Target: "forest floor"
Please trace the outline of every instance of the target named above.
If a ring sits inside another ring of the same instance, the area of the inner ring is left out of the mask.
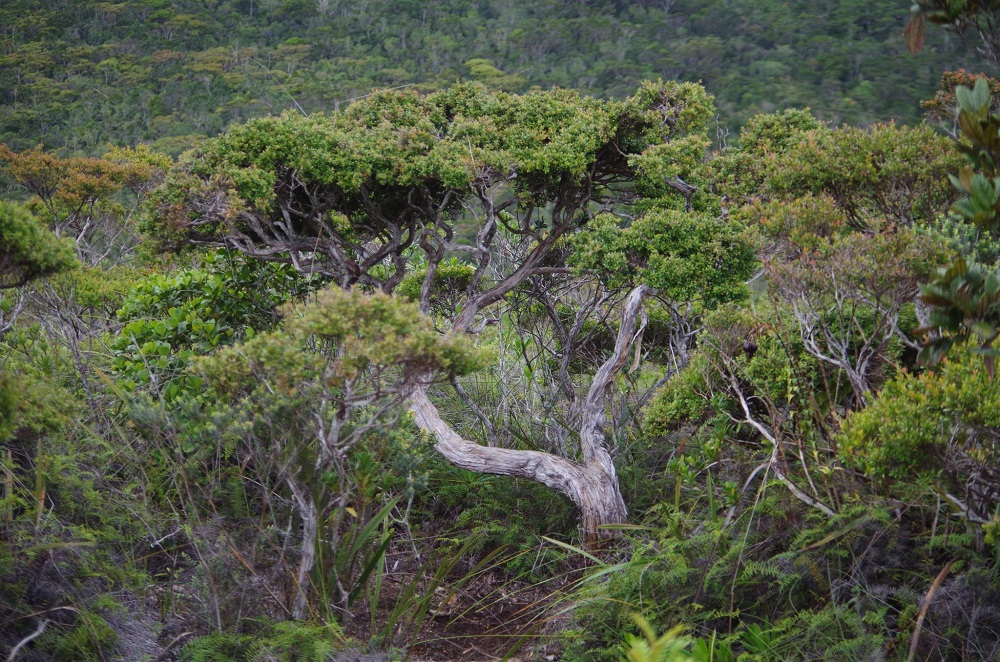
[[[552,588],[513,581],[491,573],[479,576],[455,592],[445,586],[436,590],[434,600],[418,637],[408,648],[408,659],[415,662],[518,660],[546,659],[544,640],[552,639],[553,619],[548,610],[554,601]],[[382,613],[387,618],[398,595],[410,577],[387,578],[381,603]]]
[[[496,660],[515,662],[558,659],[557,651],[562,647],[558,632],[568,624],[569,618],[566,588],[579,577],[583,567],[565,569],[557,578],[542,582],[512,580],[499,570],[490,570],[476,575],[456,590],[447,584],[437,588],[422,628],[407,650],[407,659],[411,662],[490,662]],[[397,571],[386,575],[380,600],[379,616],[387,620],[400,595],[413,579],[413,572]],[[348,634],[363,640],[362,626],[355,632],[348,628]]]

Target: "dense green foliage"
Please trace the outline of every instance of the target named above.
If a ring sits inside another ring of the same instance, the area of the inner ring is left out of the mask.
[[[599,216],[590,222],[586,232],[574,237],[571,264],[578,268],[602,272],[610,286],[620,287],[642,281],[656,288],[664,297],[674,301],[698,301],[711,307],[741,298],[745,294],[743,284],[757,262],[746,236],[746,229],[735,223],[705,215],[669,210],[658,210],[645,214],[622,229],[618,219],[610,214]]]
[[[0,172],[21,204],[0,201],[0,657],[19,659],[312,660],[384,654],[391,660],[526,655],[571,661],[997,659],[1000,651],[1000,379],[994,373],[1000,314],[1000,123],[996,82],[955,71],[927,107],[942,129],[912,124],[923,84],[965,56],[926,25],[941,24],[995,64],[997,3],[919,0],[905,34],[906,7],[845,2],[433,3],[266,0],[189,4],[163,0],[2,6]],[[597,522],[565,482],[622,500],[628,508]],[[743,125],[738,137],[712,133],[716,115]],[[604,452],[610,472],[589,473]],[[907,44],[921,59],[895,60]],[[106,151],[104,143],[152,143]]]
[[[588,3],[443,0],[428,2],[317,0],[226,0],[209,5],[173,0],[130,0],[121,2],[7,2],[0,11],[0,23],[6,27],[0,65],[0,141],[21,150],[41,143],[77,154],[99,154],[109,144],[147,143],[174,155],[235,122],[288,109],[309,113],[334,109],[375,89],[409,85],[428,92],[467,79],[515,92],[559,86],[597,97],[624,97],[643,80],[663,78],[702,82],[716,96],[724,125],[737,125],[757,114],[783,108],[809,106],[830,122],[916,121],[919,100],[930,96],[942,71],[972,63],[959,42],[932,33],[920,59],[909,58],[901,29],[911,3],[899,0],[875,7],[863,0],[810,2],[656,0]]]
[[[294,296],[303,296],[309,289],[309,283],[288,266],[271,264],[263,268],[258,264],[225,254],[209,253],[198,268],[189,268],[169,275],[152,274],[136,284],[118,310],[117,317],[124,325],[111,345],[122,387],[131,391],[139,384],[154,382],[165,398],[172,399],[184,390],[201,388],[201,379],[185,371],[192,358],[210,353],[219,347],[252,337],[257,332],[272,328],[278,319],[277,306]]]
[[[76,262],[71,242],[58,240],[27,210],[21,206],[10,202],[0,202],[0,288],[4,289],[22,286],[33,279],[72,267]]]

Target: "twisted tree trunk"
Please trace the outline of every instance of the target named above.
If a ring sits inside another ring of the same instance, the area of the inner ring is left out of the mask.
[[[580,439],[583,462],[576,462],[550,453],[483,446],[463,438],[444,420],[426,394],[426,386],[418,386],[411,393],[410,406],[418,426],[434,436],[437,450],[453,465],[475,472],[517,477],[536,481],[567,496],[579,508],[581,528],[585,539],[590,544],[615,536],[616,532],[603,526],[625,523],[628,511],[621,495],[614,463],[605,443],[604,425],[607,400],[615,378],[625,364],[633,346],[640,341],[645,322],[642,313],[642,302],[649,288],[641,285],[632,291],[626,300],[613,354],[597,371],[583,405]]]

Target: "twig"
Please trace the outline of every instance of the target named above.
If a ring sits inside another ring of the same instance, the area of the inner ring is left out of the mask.
[[[741,491],[741,498],[746,492],[751,483],[759,472],[767,468],[771,465],[771,461],[768,461],[759,465],[754,469],[746,480]],[[724,520],[722,527],[724,529],[730,524],[736,512],[739,500],[730,507]]]
[[[169,652],[183,639],[192,635],[192,632],[182,632],[170,642],[158,656],[152,662],[163,662],[166,658]]]
[[[451,384],[456,392],[465,404],[476,416],[482,424],[486,433],[488,445],[495,445],[497,437],[495,428],[489,418],[470,396],[466,390],[461,386],[457,379],[453,376],[451,380]]]
[[[916,653],[923,624],[931,603],[936,592],[956,561],[952,560],[938,573],[931,585],[926,595],[917,619],[908,654],[907,662],[912,662]]]
[[[21,648],[22,648],[43,633],[49,621],[46,619],[42,619],[37,629],[19,642],[11,651],[5,662],[12,662]]]
[[[949,493],[942,493],[946,500],[958,509],[958,515],[971,522],[978,524],[986,524],[990,521],[973,513],[968,505],[967,505],[955,496]]]
[[[182,527],[178,527],[175,531],[149,544],[151,548],[161,546],[163,542],[183,531]]]
[[[833,517],[835,512],[819,500],[810,496],[793,483],[781,470],[777,461],[777,452],[772,457],[770,464],[774,474],[791,492],[797,498],[804,503],[819,510],[829,517]],[[735,380],[731,377],[732,382],[745,416],[744,421],[753,427],[772,444],[775,449],[780,447],[778,440],[761,424],[753,418],[746,399]]]

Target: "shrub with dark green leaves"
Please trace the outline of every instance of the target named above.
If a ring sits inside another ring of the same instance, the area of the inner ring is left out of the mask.
[[[257,332],[271,328],[279,319],[277,307],[291,298],[303,295],[310,289],[312,281],[285,264],[261,263],[235,255],[220,252],[207,254],[199,267],[186,269],[174,274],[152,274],[138,283],[118,312],[118,319],[125,323],[111,347],[115,355],[114,365],[123,386],[131,390],[142,384],[154,383],[169,400],[185,389],[196,391],[201,387],[200,377],[184,371],[194,357],[211,353],[220,347],[252,337]]]

